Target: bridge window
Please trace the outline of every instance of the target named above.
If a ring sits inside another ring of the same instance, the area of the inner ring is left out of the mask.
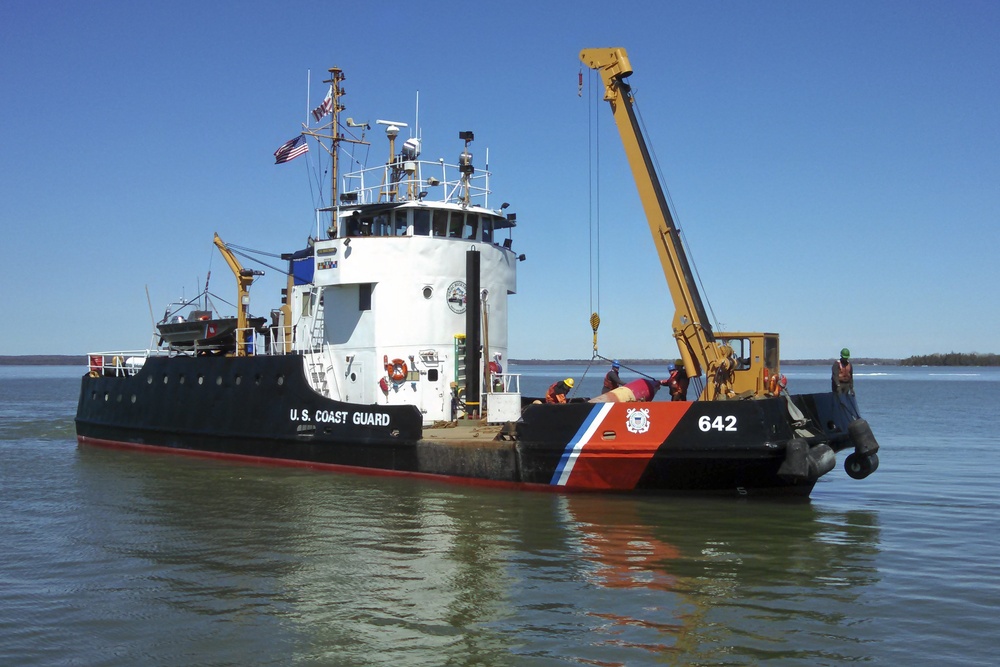
[[[494,219],[492,216],[482,216],[482,241],[489,243],[493,243]]]
[[[463,230],[463,238],[470,240],[479,240],[479,236],[478,232],[479,226],[479,216],[472,214],[466,214],[465,223]]]
[[[407,213],[405,210],[397,210],[393,212],[394,221],[393,226],[395,236],[405,236],[408,230]]]
[[[464,221],[464,214],[456,211],[457,212],[452,212],[450,219],[449,231],[448,236],[451,238],[462,238],[462,233]]]
[[[447,236],[448,222],[448,212],[441,210],[433,210],[429,212],[432,218],[431,227],[433,235],[437,237],[443,237]]]
[[[389,236],[392,234],[391,225],[391,214],[387,212],[373,216],[372,235],[381,237],[384,236]]]
[[[427,236],[430,232],[431,226],[431,211],[419,209],[413,210],[413,235]]]

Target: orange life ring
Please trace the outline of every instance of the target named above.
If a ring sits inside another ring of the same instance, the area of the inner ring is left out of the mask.
[[[389,377],[395,382],[402,382],[408,377],[408,369],[406,363],[401,359],[397,358],[386,364],[386,370]]]
[[[779,378],[777,374],[775,374],[770,376],[768,388],[770,393],[776,397],[779,393]]]

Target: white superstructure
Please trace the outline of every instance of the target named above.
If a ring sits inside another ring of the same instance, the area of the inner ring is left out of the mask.
[[[344,174],[339,206],[322,209],[317,213],[329,238],[313,242],[311,278],[290,286],[282,329],[294,331],[292,347],[304,356],[313,387],[333,399],[366,404],[412,404],[422,412],[425,424],[455,419],[458,405],[465,402],[464,385],[469,373],[477,373],[484,393],[517,394],[508,377],[490,373],[490,362],[507,358],[508,297],[516,291],[516,265],[520,258],[511,248],[515,217],[486,207],[488,172],[475,173],[468,147],[472,133],[461,133],[467,144],[458,165],[416,161],[420,144],[412,140],[386,166]],[[480,299],[477,336],[469,336],[467,263],[470,251],[478,252]],[[466,341],[479,339],[481,346],[477,368],[467,368]],[[519,410],[519,396],[495,397],[494,413],[511,397]]]

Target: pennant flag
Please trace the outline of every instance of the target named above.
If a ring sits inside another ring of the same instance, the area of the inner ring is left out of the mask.
[[[332,87],[331,87],[322,103],[317,108],[311,111],[317,123],[324,117],[332,112],[333,107],[332,92]]]
[[[306,141],[305,136],[300,134],[300,135],[286,142],[274,152],[275,160],[275,164],[279,164],[287,162],[308,152],[308,145]]]

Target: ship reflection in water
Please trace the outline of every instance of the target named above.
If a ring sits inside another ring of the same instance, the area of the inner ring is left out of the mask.
[[[533,660],[611,665],[669,661],[745,662],[793,656],[811,663],[858,660],[880,631],[861,614],[872,601],[880,536],[876,512],[829,512],[811,504],[498,492],[402,479],[318,474],[302,470],[238,465],[81,448],[78,453],[82,482],[80,547],[93,553],[93,562],[116,561],[115,580],[131,582],[119,597],[104,637],[115,641],[117,656],[158,656],[156,664],[174,664],[197,647],[206,663],[238,654],[257,656],[256,664],[415,664],[529,664]],[[187,637],[183,643],[163,645],[163,636]],[[155,633],[143,620],[156,615]]]
[[[608,609],[592,608],[588,613],[602,622],[594,625],[591,646],[629,647],[665,657],[675,653],[710,661],[812,656],[824,660],[850,660],[839,642],[863,643],[866,638],[856,635],[855,619],[846,618],[841,610],[867,593],[865,588],[877,581],[878,530],[873,512],[824,513],[807,504],[745,504],[686,499],[639,501],[616,499],[612,504],[594,496],[561,498],[566,526],[573,528],[588,585],[617,592],[614,598],[607,598]]]

